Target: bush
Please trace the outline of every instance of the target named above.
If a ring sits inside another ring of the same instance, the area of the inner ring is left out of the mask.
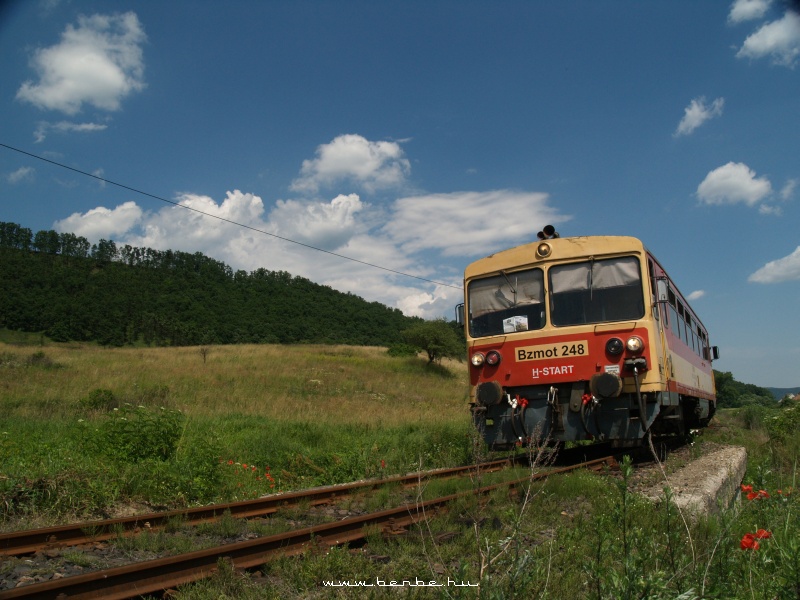
[[[38,351],[29,356],[26,362],[27,366],[36,367],[50,368],[56,365],[43,351]]]
[[[87,397],[79,399],[79,404],[84,408],[92,410],[104,409],[109,410],[115,408],[118,404],[112,391],[107,389],[93,389]]]
[[[416,356],[418,352],[417,348],[411,345],[402,343],[397,343],[389,347],[387,351],[387,355],[394,357],[411,357]]]
[[[794,439],[800,429],[800,405],[774,412],[775,415],[765,420],[767,428],[772,439],[777,441],[784,442]]]
[[[452,326],[442,319],[419,323],[404,331],[403,336],[408,345],[423,351],[427,354],[429,363],[439,362],[443,358],[455,358],[462,360],[464,353],[464,346]]]
[[[763,428],[763,422],[765,418],[765,413],[766,409],[762,406],[755,404],[749,404],[742,407],[740,410],[739,416],[745,429],[750,430],[757,430]]]
[[[184,417],[180,411],[163,409],[148,409],[143,406],[133,407],[125,403],[122,408],[114,408],[91,434],[86,436],[86,443],[95,451],[119,462],[135,463],[146,459],[167,460],[173,457],[182,433]]]

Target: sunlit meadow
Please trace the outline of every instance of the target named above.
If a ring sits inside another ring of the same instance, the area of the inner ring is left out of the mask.
[[[225,346],[180,348],[106,349],[88,345],[51,345],[36,347],[0,344],[0,450],[5,519],[27,516],[47,520],[105,514],[123,502],[170,506],[239,499],[269,492],[468,462],[471,450],[465,364],[427,365],[425,359],[389,357],[385,349],[338,346]]]

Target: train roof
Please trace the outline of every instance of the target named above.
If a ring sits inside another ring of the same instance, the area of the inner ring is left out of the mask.
[[[628,236],[577,236],[575,237],[561,237],[544,240],[538,240],[492,254],[468,265],[465,270],[465,279],[486,273],[532,266],[561,259],[573,259],[582,257],[610,255],[632,251],[642,253],[647,250],[639,239]],[[545,258],[537,257],[536,248],[543,243],[549,244],[552,250],[551,254]]]

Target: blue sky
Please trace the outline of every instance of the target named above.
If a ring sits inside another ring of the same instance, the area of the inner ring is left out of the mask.
[[[686,1],[341,1],[26,1],[3,3],[0,15],[0,143],[169,201],[163,201],[0,147],[0,220],[134,245],[205,253],[238,269],[282,270],[425,317],[453,316],[465,265],[494,251],[530,241],[545,224],[554,223],[562,235],[631,235],[643,239],[687,295],[723,354],[715,366],[748,383],[779,387],[800,386],[800,234],[800,15],[781,0]]]

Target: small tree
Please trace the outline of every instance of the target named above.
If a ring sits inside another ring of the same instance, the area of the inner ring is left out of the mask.
[[[420,350],[426,352],[430,363],[438,362],[445,357],[461,359],[464,353],[464,347],[451,325],[444,318],[431,321],[424,321],[411,327],[403,332],[403,336],[407,343]]]

